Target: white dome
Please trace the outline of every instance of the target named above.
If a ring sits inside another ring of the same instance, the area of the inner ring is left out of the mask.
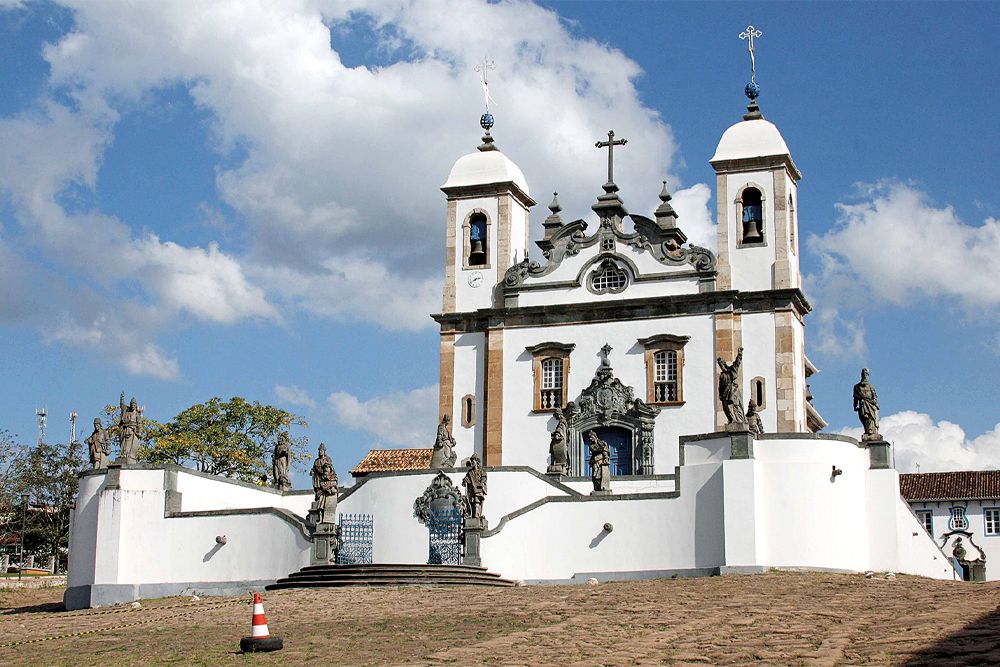
[[[519,167],[498,150],[488,151],[477,151],[464,156],[457,161],[451,171],[448,180],[441,188],[447,188],[513,182],[526,195],[530,196],[525,178]]]
[[[770,156],[790,155],[789,149],[775,125],[763,119],[754,119],[737,123],[726,130],[719,143],[715,155],[709,162]]]

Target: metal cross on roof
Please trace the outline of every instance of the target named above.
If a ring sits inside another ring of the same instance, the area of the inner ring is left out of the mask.
[[[759,37],[763,34],[751,25],[749,25],[745,31],[740,34],[740,38],[748,40],[748,48],[751,58],[751,73],[752,71],[751,81],[755,84],[755,69],[754,46],[754,38]]]
[[[491,97],[488,88],[488,71],[496,68],[495,62],[484,58],[483,62],[475,66],[475,71],[480,72],[482,77],[482,85],[484,93],[487,113],[489,110],[489,106],[491,101],[497,106],[499,105]]]
[[[622,146],[628,143],[626,139],[615,140],[613,131],[609,129],[607,142],[599,141],[595,143],[596,147],[601,148],[607,147],[609,149],[608,158],[608,184],[613,184],[613,148],[617,145]]]

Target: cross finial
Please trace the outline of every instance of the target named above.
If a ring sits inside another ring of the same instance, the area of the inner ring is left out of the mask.
[[[603,354],[602,362],[602,367],[610,368],[609,354],[614,349],[607,343],[599,350]]]
[[[607,147],[609,149],[608,158],[608,185],[613,185],[613,148],[617,145],[622,146],[628,143],[626,139],[615,140],[613,131],[609,129],[607,142],[599,141],[595,143],[596,147],[601,148]]]
[[[482,63],[476,65],[475,70],[476,71],[481,73],[483,90],[484,92],[486,111],[489,112],[489,106],[491,101],[497,106],[499,105],[491,97],[488,88],[488,71],[496,69],[496,63],[485,57]]]
[[[740,34],[740,38],[743,39],[748,40],[748,48],[751,58],[751,82],[755,84],[755,68],[754,45],[754,39],[762,35],[761,31],[757,30],[750,24],[745,31]]]

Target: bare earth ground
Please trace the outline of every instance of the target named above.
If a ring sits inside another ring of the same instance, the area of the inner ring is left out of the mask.
[[[61,611],[62,589],[0,591],[0,644],[152,620],[132,627],[14,647],[0,647],[0,665],[399,665],[937,665],[1000,665],[1000,583],[941,582],[912,577],[866,580],[861,575],[773,572],[767,574],[564,586],[541,586],[501,589],[480,587],[298,590],[267,593],[264,598],[270,631],[284,637],[285,649],[272,654],[239,655],[239,637],[249,634],[251,609],[243,603],[211,608],[220,598],[205,598],[194,606],[182,597],[144,602],[142,610],[99,615]]]

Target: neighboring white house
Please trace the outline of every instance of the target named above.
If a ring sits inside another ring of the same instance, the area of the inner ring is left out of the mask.
[[[924,527],[946,554],[952,557],[957,539],[962,540],[966,555],[962,564],[964,578],[968,580],[1000,580],[1000,470],[905,474],[900,475],[900,492]],[[992,568],[988,567],[990,562],[999,564]]]
[[[480,149],[457,160],[442,188],[447,197],[444,311],[434,316],[441,328],[439,416],[450,416],[460,463],[478,453],[490,475],[480,550],[483,565],[508,578],[545,583],[765,571],[769,568],[898,571],[950,580],[956,571],[904,502],[887,447],[818,432],[825,424],[810,402],[806,378],[816,370],[804,355],[804,319],[811,309],[800,288],[797,169],[779,132],[752,103],[742,121],[725,131],[711,163],[717,172],[718,254],[689,244],[664,187],[660,206],[648,216],[629,213],[611,173],[593,207],[597,220],[564,222],[554,200],[537,245],[545,262],[530,260],[528,210],[534,205],[524,173],[486,137]],[[84,474],[73,518],[66,607],[76,608],[157,595],[250,589],[308,564],[315,537],[306,517],[311,491],[281,492],[172,467],[113,467]],[[429,532],[415,511],[415,500],[443,487],[460,486],[464,469],[427,470],[428,451],[377,451],[355,468],[356,484],[340,491],[339,517],[360,517],[368,556],[376,563],[427,563]],[[739,385],[762,417],[764,435],[730,431],[718,395],[719,359],[731,364],[742,347]],[[593,494],[584,435],[596,432],[611,448],[611,493]],[[556,408],[564,411],[568,422],[569,475],[548,474]]]

